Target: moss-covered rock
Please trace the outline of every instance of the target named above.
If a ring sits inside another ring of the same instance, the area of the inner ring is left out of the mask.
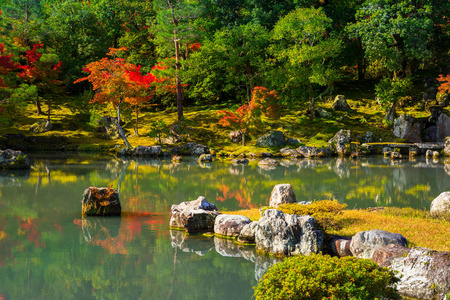
[[[82,203],[82,214],[89,216],[115,216],[121,214],[121,206],[119,198],[119,194],[116,190],[109,187],[105,188],[89,187],[84,193]]]
[[[30,169],[30,162],[28,157],[24,153],[20,151],[16,151],[9,149],[5,150],[0,150],[0,169],[9,170],[17,170]]]

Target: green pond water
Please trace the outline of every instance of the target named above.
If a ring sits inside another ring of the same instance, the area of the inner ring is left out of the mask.
[[[231,241],[212,237],[186,236],[181,232],[168,230],[170,205],[204,196],[221,210],[256,208],[267,205],[273,185],[280,183],[291,183],[299,201],[335,198],[353,208],[381,206],[405,206],[428,209],[431,201],[443,191],[450,190],[450,166],[438,161],[392,161],[377,157],[371,157],[353,161],[332,158],[320,160],[280,160],[280,165],[273,168],[260,168],[255,161],[245,166],[218,161],[201,165],[193,159],[187,159],[180,164],[174,164],[169,160],[130,159],[126,160],[82,154],[76,155],[47,154],[32,156],[32,170],[28,171],[0,173],[0,299],[250,299],[257,281],[275,261],[267,257],[256,255],[253,248],[238,246]],[[122,217],[100,218],[91,217],[83,219],[80,214],[83,191],[90,186],[111,186],[119,189],[123,213]]]

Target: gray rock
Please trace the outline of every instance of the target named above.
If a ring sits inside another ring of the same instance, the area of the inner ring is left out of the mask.
[[[171,210],[170,223],[170,227],[176,229],[184,229],[188,233],[193,233],[213,231],[214,229],[215,218],[220,214],[214,204],[208,202],[205,197],[201,196],[196,200],[185,202],[178,205],[172,205]]]
[[[296,203],[296,197],[292,187],[290,184],[276,184],[273,189],[270,197],[269,206],[276,208],[278,208],[279,205],[289,203]]]
[[[450,219],[450,192],[446,191],[448,192],[443,192],[437,197],[432,201],[430,208],[430,214],[434,217],[445,217]]]
[[[133,149],[134,153],[134,155],[139,156],[158,156],[162,154],[162,150],[161,146],[138,146]]]
[[[277,166],[278,164],[279,163],[275,160],[270,158],[266,158],[258,162],[258,165],[263,166]]]
[[[212,160],[213,158],[211,154],[201,154],[199,158],[199,162],[212,162]]]
[[[39,120],[39,121],[31,125],[29,130],[32,132],[37,133],[44,133],[52,130],[53,126],[50,121]]]
[[[365,231],[359,232],[353,236],[351,241],[350,248],[353,255],[358,258],[362,258],[371,259],[373,254],[376,249],[380,248],[389,244],[397,244],[402,246],[406,246],[407,240],[401,234],[395,233],[391,233],[386,231],[380,230],[371,230],[369,231]]]
[[[347,102],[344,95],[337,95],[332,105],[333,110],[336,111],[346,111],[350,110],[350,107]]]
[[[172,149],[172,153],[176,154],[185,155],[199,156],[202,154],[207,154],[209,153],[209,149],[208,147],[201,144],[197,144],[192,142],[190,142],[179,146]]]
[[[257,139],[256,145],[260,147],[281,147],[286,145],[286,142],[285,137],[283,133],[279,131],[272,131],[262,136]]]
[[[421,123],[411,116],[403,115],[398,118],[394,120],[394,128],[393,135],[399,138],[404,139],[408,142],[417,143],[421,143],[422,141],[421,135],[422,125]]]
[[[336,151],[339,156],[346,156],[348,151],[347,149],[347,145],[351,142],[351,132],[352,131],[348,130],[340,129],[334,136],[334,137],[329,140],[328,143],[331,144],[335,145]]]
[[[234,164],[248,164],[249,162],[249,160],[245,158],[242,158],[238,159],[233,159],[232,162]]]
[[[362,139],[363,143],[371,143],[375,142],[375,134],[373,132],[369,131],[365,133]]]
[[[298,151],[294,149],[288,148],[283,148],[280,150],[280,154],[281,152],[282,156],[287,157],[298,157],[299,155]]]
[[[169,134],[168,136],[161,138],[161,142],[164,144],[169,145],[178,144],[176,143],[181,143],[183,140],[181,136],[177,134]],[[155,138],[156,141],[159,141],[158,138]]]
[[[0,170],[4,169],[5,170],[25,170],[30,169],[30,161],[26,154],[20,151],[16,151],[9,149],[5,149],[7,150],[0,150]]]
[[[115,216],[121,214],[121,206],[118,191],[114,189],[108,188],[104,188],[90,187],[84,191],[82,202],[82,214],[89,216]]]
[[[215,220],[214,229],[214,233],[219,236],[236,238],[239,236],[242,229],[245,225],[251,223],[251,220],[247,217],[239,215],[231,215],[223,214],[217,216]]]
[[[306,158],[310,158],[317,157],[319,152],[317,148],[316,147],[304,146],[300,146],[297,150],[300,155]]]
[[[234,143],[238,143],[242,141],[242,131],[238,130],[240,131],[231,131],[229,135],[230,140]]]
[[[404,257],[409,253],[410,249],[410,248],[396,244],[389,244],[385,246],[377,249],[373,252],[372,260],[375,262],[379,265],[383,267],[386,267],[390,266],[392,259],[399,257]]]
[[[397,277],[401,280],[397,284],[397,289],[401,295],[425,300],[432,299],[445,299],[446,294],[450,291],[450,252],[439,252],[424,248],[417,247],[411,249],[406,257],[392,258],[389,268],[397,272]]]
[[[426,153],[426,155],[424,155],[428,158],[431,158],[433,155],[433,151],[431,150],[427,150]]]
[[[251,223],[244,225],[244,226],[240,232],[240,234],[237,240],[239,243],[246,244],[254,244],[255,242],[255,230],[258,225],[258,222],[251,222]]]
[[[315,219],[309,216],[288,215],[278,210],[272,209],[268,209],[258,222],[258,226],[255,227],[255,240],[257,250],[265,253],[269,253],[277,256],[302,255],[307,255],[311,253],[318,253],[322,247],[323,241],[323,232],[317,229]]]

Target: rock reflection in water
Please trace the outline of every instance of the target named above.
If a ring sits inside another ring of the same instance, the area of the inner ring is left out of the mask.
[[[184,252],[191,252],[203,257],[208,252],[215,249],[218,254],[225,257],[242,258],[255,263],[255,277],[256,281],[260,280],[271,266],[283,260],[282,258],[275,258],[256,253],[255,247],[237,244],[234,240],[216,237],[212,238],[203,236],[191,236],[184,234],[184,232],[176,230],[170,230],[170,235],[172,247],[181,249]]]
[[[121,217],[90,217],[88,218],[82,218],[82,228],[83,236],[86,242],[91,243],[100,243],[104,241],[116,238],[119,234],[120,227],[121,223]]]
[[[183,231],[175,230],[170,230],[170,235],[171,243],[173,248],[178,248],[184,252],[192,252],[200,256],[203,256],[214,248],[214,246],[212,242],[212,238],[203,236],[190,236],[186,235]]]

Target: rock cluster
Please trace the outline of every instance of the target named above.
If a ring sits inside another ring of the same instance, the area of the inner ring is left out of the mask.
[[[0,150],[0,170],[3,169],[15,170],[22,169],[30,169],[30,163],[29,159],[24,153],[20,151],[16,151],[9,149],[5,150]]]

